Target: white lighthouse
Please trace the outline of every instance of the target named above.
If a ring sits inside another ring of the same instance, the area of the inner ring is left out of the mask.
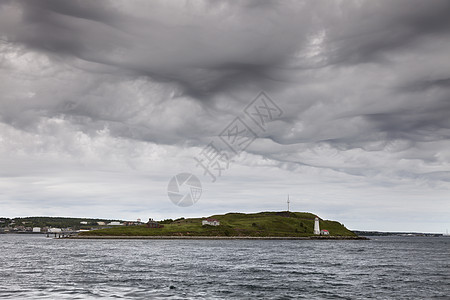
[[[320,232],[319,221],[318,217],[315,217],[314,230],[314,232],[312,232],[316,235],[320,235]]]

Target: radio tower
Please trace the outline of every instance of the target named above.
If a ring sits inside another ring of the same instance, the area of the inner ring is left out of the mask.
[[[288,193],[287,206],[287,212],[289,212],[290,207],[289,206],[290,204],[289,195]]]

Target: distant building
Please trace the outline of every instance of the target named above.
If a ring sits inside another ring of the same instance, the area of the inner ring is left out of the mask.
[[[50,233],[58,233],[62,232],[62,229],[60,228],[49,228],[48,231]]]
[[[41,228],[39,227],[33,227],[32,232],[35,233],[40,233],[41,232]]]
[[[216,219],[211,218],[207,218],[209,219],[202,220],[202,225],[218,226],[220,225],[220,221]]]
[[[122,224],[125,226],[137,226],[142,224],[141,222],[137,223],[139,222],[131,221],[126,221]]]
[[[316,215],[314,225],[314,229],[313,233],[316,235],[320,235],[320,233],[319,220],[317,216]]]
[[[109,223],[106,225],[111,226],[119,226],[124,224],[121,224],[121,223],[117,221],[114,221]]]
[[[80,224],[82,225],[86,225],[89,223],[86,221],[81,221]]]
[[[162,225],[155,221],[151,218],[149,218],[149,220],[146,224],[147,227],[150,228],[162,228],[165,226],[163,225]]]
[[[327,230],[321,230],[320,233],[320,235],[329,235],[329,231]]]
[[[106,222],[100,221],[96,223],[100,226],[104,226],[107,224],[105,223]]]

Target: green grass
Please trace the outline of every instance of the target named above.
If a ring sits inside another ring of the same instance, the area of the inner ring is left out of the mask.
[[[223,215],[214,215],[210,217],[220,220],[220,226],[202,226],[201,222],[203,218],[184,219],[175,221],[169,224],[164,224],[164,228],[148,228],[144,226],[120,226],[80,233],[80,235],[87,236],[240,236],[263,237],[273,236],[280,237],[305,237],[313,235],[314,220],[315,215],[310,213],[294,212],[263,212],[254,214],[230,213]],[[338,222],[327,220],[320,220],[320,228],[329,230],[331,236],[357,236],[353,233]]]

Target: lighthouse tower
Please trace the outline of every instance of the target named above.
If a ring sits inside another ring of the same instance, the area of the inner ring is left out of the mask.
[[[314,233],[316,235],[320,235],[319,221],[318,217],[315,217],[314,230],[313,234]]]

